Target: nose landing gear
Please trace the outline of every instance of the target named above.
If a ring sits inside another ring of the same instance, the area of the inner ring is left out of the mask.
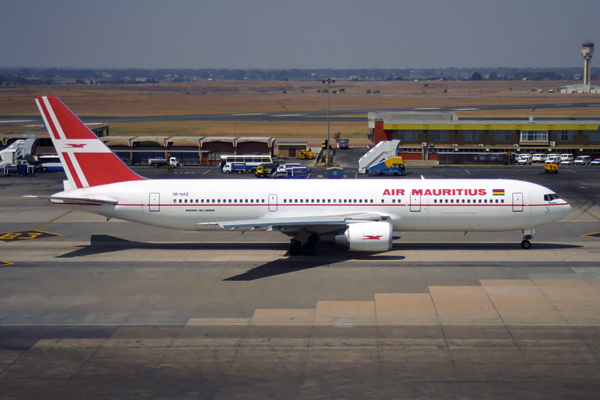
[[[534,229],[525,229],[521,232],[523,232],[523,239],[521,243],[521,247],[524,249],[529,249],[531,248],[531,244],[530,240],[534,239],[533,238],[533,233],[534,235],[535,231]]]

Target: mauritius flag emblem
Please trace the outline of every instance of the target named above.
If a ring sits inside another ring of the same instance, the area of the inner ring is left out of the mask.
[[[493,189],[493,196],[504,196],[505,194],[505,190],[503,189]]]

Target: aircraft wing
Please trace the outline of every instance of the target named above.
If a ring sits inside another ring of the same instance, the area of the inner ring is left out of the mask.
[[[241,229],[246,228],[255,229],[269,227],[267,228],[290,227],[315,226],[347,226],[348,224],[366,222],[378,221],[390,219],[388,217],[373,213],[358,213],[356,214],[334,215],[330,216],[298,217],[287,217],[268,219],[260,219],[233,221],[211,222],[196,224],[200,226],[217,225],[224,229]]]

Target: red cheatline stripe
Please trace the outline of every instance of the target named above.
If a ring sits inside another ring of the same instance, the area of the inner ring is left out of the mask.
[[[48,124],[47,128],[50,129],[51,132],[55,139],[60,139],[58,132],[47,109],[46,105],[43,98],[39,96],[38,101],[38,102],[44,114],[46,120]]]
[[[75,183],[77,188],[83,188],[83,186],[77,174],[73,164],[71,160],[70,159],[69,154],[63,151],[62,155],[68,168]]]

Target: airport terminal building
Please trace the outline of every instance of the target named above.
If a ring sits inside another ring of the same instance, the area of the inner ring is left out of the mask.
[[[574,155],[589,155],[593,158],[600,157],[600,120],[536,119],[523,120],[493,119],[460,119],[454,112],[369,112],[370,139],[376,144],[381,141],[397,139],[401,141],[399,150],[404,160],[428,160],[437,161],[442,164],[458,164],[468,162],[504,162],[517,153],[570,153]]]

